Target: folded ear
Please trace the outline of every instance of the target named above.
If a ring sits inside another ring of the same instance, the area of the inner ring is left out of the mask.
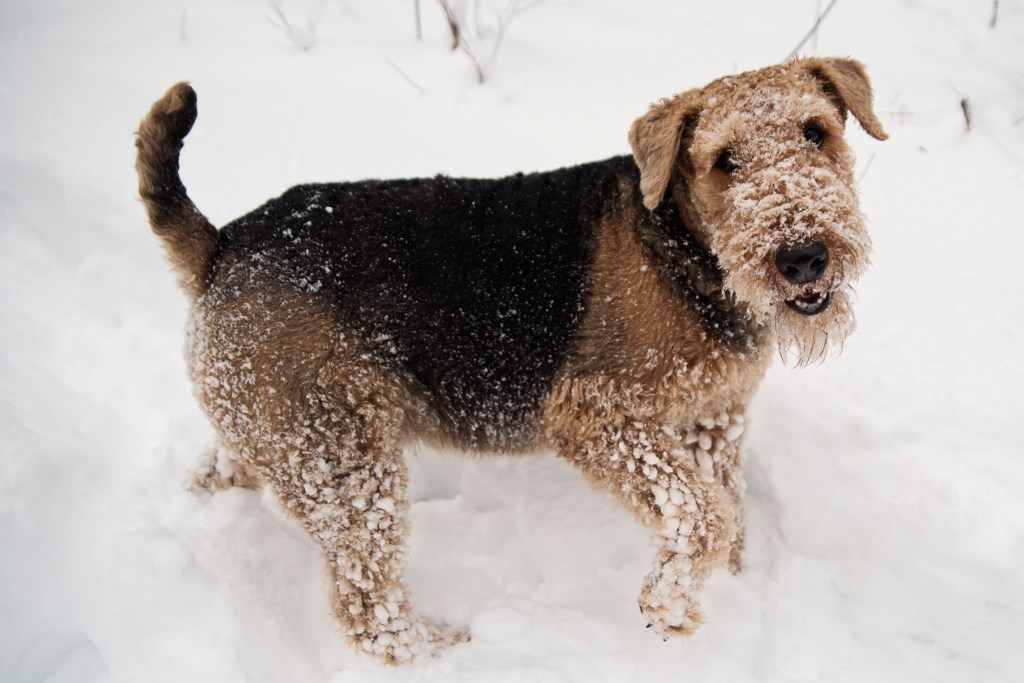
[[[629,133],[629,139],[635,160],[641,174],[640,185],[644,205],[651,210],[657,207],[663,199],[677,159],[685,124],[699,113],[702,94],[698,89],[656,102],[648,112],[633,123]]]
[[[827,58],[808,58],[796,62],[822,83],[823,89],[836,103],[843,115],[849,110],[868,134],[877,139],[886,140],[888,136],[874,112],[872,88],[864,67],[860,62],[849,59]]]

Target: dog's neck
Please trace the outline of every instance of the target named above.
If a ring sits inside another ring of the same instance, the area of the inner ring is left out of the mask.
[[[763,335],[763,325],[753,320],[744,305],[736,301],[734,295],[726,290],[723,283],[724,275],[717,259],[704,243],[703,231],[692,229],[695,214],[687,209],[685,190],[680,179],[670,196],[652,211],[643,207],[638,191],[635,195],[639,239],[648,255],[657,266],[661,275],[677,289],[682,299],[697,313],[707,334],[726,347],[742,352],[756,348]]]

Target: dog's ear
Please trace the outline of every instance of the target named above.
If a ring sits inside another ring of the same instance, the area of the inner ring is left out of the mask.
[[[878,140],[886,140],[888,136],[874,112],[872,88],[864,67],[860,62],[850,59],[828,58],[807,58],[797,62],[821,83],[822,90],[835,102],[844,118],[848,109],[867,133]]]
[[[651,210],[657,207],[663,199],[677,159],[681,142],[687,122],[696,118],[700,110],[703,97],[701,90],[693,90],[655,103],[648,112],[634,122],[628,135],[635,161],[641,173],[640,186],[644,205]]]

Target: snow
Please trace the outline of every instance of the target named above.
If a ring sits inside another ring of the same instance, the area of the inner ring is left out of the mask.
[[[282,2],[283,11],[310,49],[301,49],[270,21],[269,5],[253,1],[25,0],[0,6],[0,532],[0,681],[649,681],[1014,681],[1024,672],[1024,478],[1022,429],[1024,298],[1016,276],[1024,241],[1018,210],[1024,183],[1024,3],[1002,0],[996,29],[990,29],[991,3],[869,0],[837,4],[805,53],[854,56],[867,64],[890,141],[879,144],[850,123],[847,136],[858,155],[858,188],[873,242],[872,267],[857,286],[857,328],[840,355],[819,366],[771,369],[746,420],[747,547],[743,574],[716,573],[701,593],[708,622],[689,640],[663,642],[645,629],[635,601],[652,552],[647,533],[570,467],[548,455],[469,460],[425,450],[411,459],[412,527],[409,580],[419,613],[473,630],[473,641],[400,669],[388,669],[347,646],[329,615],[320,561],[313,543],[270,497],[239,489],[201,497],[184,486],[212,436],[192,398],[181,354],[185,305],[135,197],[133,129],[150,104],[171,84],[187,77],[198,89],[200,117],[182,156],[182,175],[195,202],[218,225],[298,182],[436,174],[491,176],[582,162],[626,152],[626,131],[651,101],[725,74],[778,62],[814,22],[815,1],[682,3],[549,0],[531,5],[510,22],[481,87],[466,54],[448,51],[444,20],[434,2],[423,2],[424,41],[416,43],[409,1]],[[973,130],[965,132],[960,98],[970,100]]]

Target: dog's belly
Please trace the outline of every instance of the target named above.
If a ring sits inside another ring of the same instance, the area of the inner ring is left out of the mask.
[[[231,262],[234,273],[242,265],[330,303],[342,331],[353,336],[373,355],[373,362],[403,376],[437,416],[444,434],[462,447],[513,451],[532,442],[542,399],[579,328],[584,309],[593,229],[603,208],[601,199],[633,162],[623,158],[558,171],[494,180],[429,179],[298,186],[222,230],[221,264]]]

